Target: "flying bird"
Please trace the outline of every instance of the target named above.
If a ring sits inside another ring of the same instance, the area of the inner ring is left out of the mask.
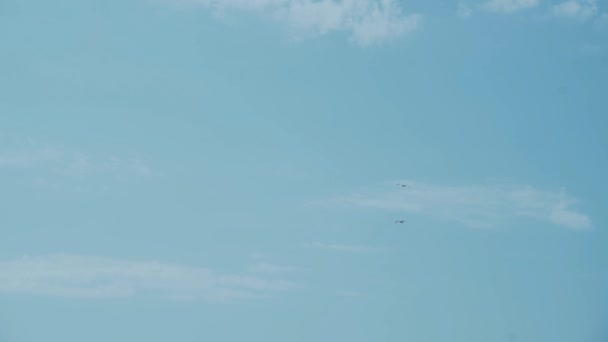
[[[408,185],[407,184],[403,184],[397,183],[397,185],[403,187],[407,187]]]
[[[404,220],[397,220],[396,219],[395,224],[400,223],[398,224],[402,224],[406,221]]]

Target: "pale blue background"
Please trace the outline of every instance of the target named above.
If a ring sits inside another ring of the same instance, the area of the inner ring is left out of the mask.
[[[155,1],[5,0],[0,2],[0,146],[3,152],[48,144],[101,159],[105,156],[137,157],[155,173],[148,177],[103,175],[69,176],[41,168],[0,168],[0,261],[14,260],[22,256],[65,253],[135,260],[155,260],[237,273],[247,269],[254,253],[268,254],[271,262],[297,268],[285,276],[303,286],[266,299],[229,303],[175,301],[159,298],[76,298],[0,293],[0,342],[148,341],[453,341],[608,342],[608,235],[606,231],[607,147],[608,32],[592,28],[592,23],[553,19],[540,8],[506,15],[476,12],[468,20],[456,16],[456,2],[409,1],[403,8],[424,14],[424,27],[411,35],[368,48],[349,43],[345,32],[293,41],[284,26],[260,14],[239,13],[223,21],[203,7],[182,8]],[[593,221],[593,230],[580,231],[530,220],[513,229],[472,229],[454,223],[417,218],[396,230],[394,213],[370,209],[315,206],[308,203],[394,179],[411,179],[440,184],[471,184],[502,178],[544,189],[564,189],[580,200],[580,209]],[[316,242],[390,247],[387,253],[344,253],[305,248],[305,243]],[[335,291],[357,291],[361,296],[339,296]]]

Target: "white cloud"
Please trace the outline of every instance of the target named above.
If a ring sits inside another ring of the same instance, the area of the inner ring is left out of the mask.
[[[62,157],[60,152],[58,150],[48,147],[40,147],[42,148],[28,149],[22,149],[3,151],[0,152],[0,167],[5,168],[17,168],[30,167],[46,163],[52,163],[57,161]]]
[[[518,219],[533,219],[547,222],[573,229],[587,229],[591,227],[591,222],[590,218],[576,209],[577,199],[569,195],[564,191],[546,191],[527,186],[521,186],[505,184],[495,184],[460,186],[447,186],[427,184],[407,181],[410,186],[406,188],[392,189],[377,189],[361,194],[355,194],[331,200],[332,203],[344,203],[361,207],[375,208],[395,211],[459,222],[472,227],[491,227]]]
[[[76,177],[99,176],[107,175],[120,176],[150,176],[155,173],[148,165],[136,158],[127,158],[115,156],[90,156],[75,150],[30,141],[26,144],[17,147],[0,150],[0,169],[11,169],[34,170],[42,171],[45,175]]]
[[[602,56],[604,53],[603,48],[601,44],[586,42],[584,42],[578,47],[577,52],[580,56],[587,57],[595,57]]]
[[[585,21],[593,17],[597,12],[598,8],[596,0],[568,0],[552,7],[551,13],[556,16],[561,17],[570,18]]]
[[[356,291],[350,290],[340,290],[336,291],[336,293],[338,296],[349,297],[361,297],[362,295],[361,293]]]
[[[472,10],[469,6],[463,3],[459,3],[458,6],[457,10],[457,14],[459,17],[466,18],[470,17],[473,11]]]
[[[266,259],[270,257],[271,256],[265,253],[255,252],[253,253],[251,253],[250,256],[252,258],[258,260]]]
[[[185,0],[185,1],[207,7],[217,13],[223,14],[229,11],[255,11],[268,14],[278,21],[286,24],[301,35],[322,35],[334,32],[345,32],[350,34],[352,41],[363,46],[367,46],[404,36],[420,28],[422,23],[422,17],[417,14],[404,14],[401,8],[396,0]]]
[[[594,22],[594,28],[601,31],[608,29],[608,13],[602,13]]]
[[[266,297],[275,292],[291,288],[295,284],[284,280],[276,280],[240,275],[219,274],[203,268],[156,262],[146,262],[72,255],[50,255],[38,257],[25,257],[17,260],[0,262],[0,293],[13,293],[71,297],[89,297],[93,298],[114,297],[127,297],[139,294],[164,296],[168,298],[185,299],[200,299],[212,301],[222,301],[251,298]]]
[[[489,0],[481,5],[482,9],[487,11],[494,12],[510,13],[526,9],[529,9],[538,6],[540,1],[538,0]]]
[[[360,245],[349,245],[326,243],[317,242],[309,243],[304,245],[310,248],[322,249],[330,251],[342,252],[357,253],[367,253],[383,251],[386,249],[382,248]]]
[[[250,272],[259,273],[276,273],[289,272],[294,270],[295,268],[291,266],[280,265],[264,262],[260,262],[254,264],[249,268]]]
[[[94,158],[88,157],[80,153],[66,154],[64,159],[58,161],[54,168],[57,173],[68,176],[82,176],[105,175],[114,175],[119,176],[123,175],[150,176],[154,174],[151,168],[145,164],[140,160],[136,158],[123,158],[115,156],[107,156]]]

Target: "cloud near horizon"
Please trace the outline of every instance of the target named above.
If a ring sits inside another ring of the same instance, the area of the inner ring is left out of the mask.
[[[385,251],[385,248],[374,247],[362,245],[349,245],[329,243],[314,242],[305,244],[305,247],[312,248],[321,249],[329,251],[339,252],[360,253],[367,253]]]
[[[608,28],[608,11],[607,13],[603,13],[600,15],[598,17],[595,21],[594,24],[594,28],[598,30],[602,31]]]
[[[294,266],[281,265],[265,262],[259,262],[250,266],[249,271],[255,273],[276,273],[291,272],[295,270]]]
[[[552,7],[551,12],[554,16],[574,19],[582,21],[586,21],[590,19],[596,15],[598,10],[597,1],[595,0],[569,0],[560,3]]]
[[[481,9],[491,12],[507,13],[512,13],[526,9],[530,9],[539,5],[541,0],[489,0],[481,5]]]
[[[418,14],[405,14],[397,0],[241,0],[164,0],[185,4],[198,5],[207,8],[220,15],[230,12],[258,12],[266,14],[278,21],[285,24],[297,35],[301,37],[319,36],[335,32],[345,32],[349,34],[351,41],[361,46],[370,46],[389,40],[405,36],[419,29],[422,23],[422,17]]]
[[[458,222],[470,227],[491,227],[523,219],[539,221],[579,230],[590,229],[592,225],[591,219],[576,209],[577,199],[571,196],[564,191],[550,191],[540,190],[530,186],[526,186],[503,184],[490,184],[459,186],[450,186],[427,184],[409,181],[400,181],[385,185],[382,189],[373,189],[368,191],[332,199],[324,203],[344,204],[359,207],[374,208],[394,211]],[[407,183],[410,187],[396,189],[393,183]]]
[[[129,297],[141,294],[176,299],[200,299],[210,301],[228,301],[266,297],[276,292],[291,289],[295,285],[290,281],[240,275],[220,274],[204,268],[149,261],[133,261],[117,259],[63,254],[32,257],[25,257],[10,261],[0,261],[0,293],[24,294],[68,297],[101,298],[112,298]]]
[[[363,295],[360,292],[351,290],[337,290],[336,293],[336,295],[343,297],[360,297]]]
[[[458,2],[457,10],[456,12],[458,16],[464,18],[468,18],[472,15],[473,11],[467,4],[460,2],[459,4]]]
[[[50,176],[55,177],[82,178],[100,176],[109,176],[121,178],[128,177],[148,177],[157,174],[154,170],[138,158],[127,158],[114,155],[99,156],[89,155],[73,149],[29,141],[28,143],[0,150],[0,169],[8,170],[12,169],[33,171],[34,173],[38,172],[36,179],[45,179]]]

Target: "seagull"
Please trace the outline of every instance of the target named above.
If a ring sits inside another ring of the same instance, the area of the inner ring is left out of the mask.
[[[396,185],[403,187],[408,187],[406,186],[408,185],[404,184],[397,183]]]
[[[397,220],[396,219],[395,224],[400,223],[398,224],[402,224],[406,221],[404,220]]]

